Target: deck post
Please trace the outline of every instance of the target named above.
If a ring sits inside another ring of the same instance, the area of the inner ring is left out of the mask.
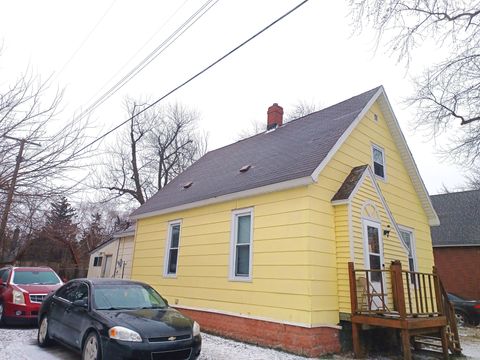
[[[354,263],[349,261],[348,265],[349,279],[350,290],[351,310],[351,314],[354,315],[357,313],[357,308],[358,304],[357,299],[357,295],[356,278],[354,268]]]
[[[361,328],[361,324],[355,323],[353,318],[357,313],[358,308],[357,295],[357,288],[356,279],[353,262],[349,262],[348,265],[349,282],[350,288],[351,310],[352,335],[352,339],[355,357],[356,358],[363,358],[363,353],[361,345],[360,334]]]
[[[437,271],[435,266],[434,265],[432,271],[434,275],[434,287],[436,302],[437,308],[437,312],[442,315],[445,315],[445,310],[443,306],[442,295],[442,293],[440,285],[440,280],[438,276]]]
[[[444,360],[448,360],[449,356],[448,338],[445,325],[440,329],[442,348],[443,358]]]
[[[394,300],[394,304],[396,305],[396,309],[399,313],[399,315],[402,320],[406,319],[406,308],[404,288],[403,283],[402,270],[402,266],[400,260],[394,260],[391,264],[391,273],[392,285]]]
[[[409,330],[407,329],[401,329],[401,338],[402,342],[403,358],[405,360],[411,360],[412,358],[410,344],[410,337]]]

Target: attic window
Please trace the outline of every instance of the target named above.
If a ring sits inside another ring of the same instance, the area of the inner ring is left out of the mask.
[[[187,189],[191,187],[193,183],[192,181],[185,183],[183,186],[184,189]]]
[[[242,173],[244,173],[248,171],[251,167],[251,165],[249,164],[247,165],[245,165],[241,167],[239,171]]]
[[[378,115],[376,114],[374,114],[374,121],[377,122],[378,122]]]

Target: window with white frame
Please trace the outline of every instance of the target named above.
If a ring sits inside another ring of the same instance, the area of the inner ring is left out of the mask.
[[[373,166],[375,175],[383,179],[386,179],[385,158],[384,150],[380,147],[376,145],[372,145],[372,152]]]
[[[230,278],[236,280],[251,280],[252,255],[252,243],[253,225],[252,221],[253,217],[253,209],[244,209],[244,210],[233,211],[232,224],[232,239],[231,250],[230,273]]]
[[[409,271],[413,271],[413,272],[417,271],[416,267],[415,254],[415,245],[414,241],[413,232],[410,230],[404,228],[400,228],[399,231],[403,241],[407,247],[408,251]],[[412,284],[414,282],[414,278],[412,275],[411,280]]]
[[[94,265],[94,267],[98,267],[102,265],[102,257],[100,256],[96,256],[98,257],[94,257],[93,267]]]
[[[170,222],[168,231],[167,240],[165,259],[164,276],[175,276],[177,273],[178,256],[179,248],[180,232],[181,224],[179,220],[174,222]]]

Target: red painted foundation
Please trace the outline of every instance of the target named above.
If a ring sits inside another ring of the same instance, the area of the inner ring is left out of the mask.
[[[340,352],[339,330],[335,328],[325,327],[308,328],[240,317],[209,312],[179,308],[178,310],[195,320],[200,324],[201,328],[207,332],[241,341],[279,349],[289,352],[310,357],[317,357],[322,355]]]

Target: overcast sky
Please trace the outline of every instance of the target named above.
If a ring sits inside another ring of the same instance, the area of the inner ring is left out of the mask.
[[[428,190],[432,194],[439,193],[443,184],[450,188],[462,185],[465,177],[461,169],[437,155],[442,142],[434,142],[427,134],[414,129],[412,125],[414,111],[404,105],[403,100],[412,93],[411,79],[435,58],[436,51],[433,47],[418,49],[408,70],[381,48],[375,51],[374,33],[365,28],[361,35],[352,35],[353,29],[346,2],[312,0],[280,23],[190,84],[164,101],[180,102],[199,111],[202,115],[198,128],[209,133],[209,150],[234,142],[242,130],[249,127],[252,121],[266,121],[267,107],[277,101],[287,112],[301,100],[327,106],[380,85],[385,88]],[[149,1],[144,0],[88,1],[17,1],[3,1],[0,16],[0,38],[3,42],[3,52],[0,57],[0,87],[5,86],[28,68],[46,78],[52,74],[56,87],[66,88],[61,118],[66,121],[97,99],[160,44],[181,24],[204,4],[206,0]],[[284,0],[252,0],[234,1],[220,0],[211,2],[212,8],[134,78],[91,114],[91,136],[96,136],[127,118],[122,104],[125,97],[157,99],[300,2]]]

